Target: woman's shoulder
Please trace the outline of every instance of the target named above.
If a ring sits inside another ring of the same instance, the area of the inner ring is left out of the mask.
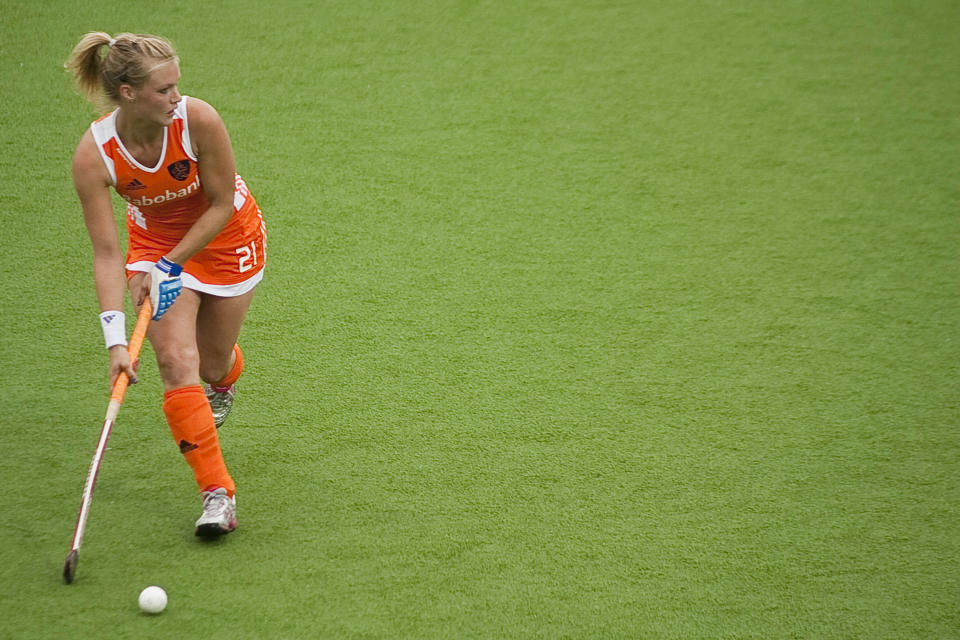
[[[191,128],[196,124],[202,125],[221,121],[219,114],[214,107],[207,102],[199,98],[184,96],[186,108],[187,118]]]
[[[80,162],[84,164],[88,163],[93,159],[99,159],[98,156],[97,144],[91,129],[87,128],[78,142],[74,156],[74,163]]]
[[[92,131],[88,128],[79,141],[72,162],[73,173],[76,180],[81,181],[94,180],[98,183],[110,184],[110,176],[98,149]]]
[[[194,153],[198,156],[203,152],[221,147],[225,144],[229,146],[229,140],[224,122],[219,114],[208,102],[195,98],[183,98],[186,102],[187,128],[190,144]]]

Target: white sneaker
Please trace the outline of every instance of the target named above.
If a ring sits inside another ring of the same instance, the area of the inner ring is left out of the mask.
[[[203,503],[203,513],[197,521],[195,534],[198,536],[213,537],[228,533],[234,530],[237,526],[235,498],[228,497],[226,488],[219,487],[211,491],[202,491]]]
[[[216,387],[212,385],[204,385],[204,390],[214,416],[215,424],[218,429],[226,420],[231,410],[236,392],[236,385],[231,385],[228,387]]]

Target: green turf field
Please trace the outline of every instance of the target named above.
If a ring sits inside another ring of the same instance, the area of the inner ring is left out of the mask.
[[[0,638],[947,638],[960,636],[960,176],[960,5],[954,0],[746,0],[495,2],[261,1],[114,3],[0,1],[0,300],[3,463],[0,508]],[[238,487],[239,530],[213,545],[192,537],[200,501],[160,411],[161,388],[151,351],[119,417],[99,478],[75,583],[67,587],[60,575],[107,402],[106,363],[92,282],[91,251],[70,177],[70,155],[94,113],[71,88],[61,63],[87,30],[154,32],[170,37],[182,56],[182,91],[215,104],[231,131],[239,170],[259,199],[270,233],[268,270],[241,338],[248,360],[236,408],[220,435]],[[165,587],[171,603],[159,617],[139,613],[135,597],[149,583]]]

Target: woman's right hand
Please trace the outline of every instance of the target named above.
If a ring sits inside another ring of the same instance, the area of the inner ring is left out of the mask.
[[[135,371],[140,362],[132,363],[126,346],[122,345],[115,345],[109,349],[110,363],[110,385],[112,389],[120,373],[126,373],[129,378],[130,383],[133,384],[137,382],[136,371]]]

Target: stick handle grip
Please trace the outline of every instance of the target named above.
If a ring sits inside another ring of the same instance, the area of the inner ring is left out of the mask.
[[[147,296],[140,309],[135,326],[128,345],[128,351],[131,360],[131,364],[135,364],[140,352],[152,314],[151,300]],[[121,405],[127,389],[129,385],[129,377],[125,372],[121,372],[114,384],[111,394],[111,401],[115,401]]]

